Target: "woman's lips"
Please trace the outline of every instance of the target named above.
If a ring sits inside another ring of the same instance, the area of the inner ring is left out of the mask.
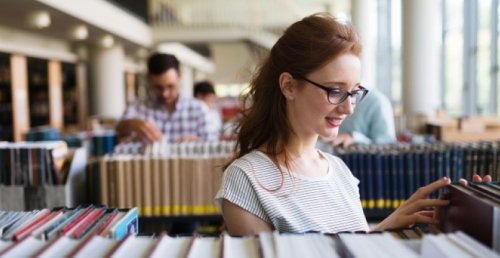
[[[325,119],[330,126],[333,127],[339,127],[343,120],[342,118],[338,118],[326,117]]]

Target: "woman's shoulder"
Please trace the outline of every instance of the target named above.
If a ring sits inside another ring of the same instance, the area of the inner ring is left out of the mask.
[[[334,156],[333,154],[319,150],[318,150],[329,162],[335,166],[337,166],[344,170],[344,169],[348,169],[343,160],[337,156]]]
[[[320,150],[320,151],[329,162],[332,167],[335,174],[337,175],[341,175],[341,176],[344,180],[348,180],[356,185],[360,182],[357,178],[356,179],[349,168],[342,159],[329,153],[324,152]]]
[[[254,150],[236,159],[229,165],[229,167],[234,166],[241,168],[245,170],[257,166],[259,167],[264,166],[271,164],[273,164],[270,158],[266,155],[260,151],[256,150]]]

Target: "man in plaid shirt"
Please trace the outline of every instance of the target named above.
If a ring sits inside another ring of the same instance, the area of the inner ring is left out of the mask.
[[[159,141],[163,138],[168,142],[182,142],[200,140],[207,140],[209,137],[206,125],[207,111],[201,102],[192,98],[188,98],[180,95],[179,90],[180,78],[179,61],[174,55],[159,53],[155,53],[148,59],[148,75],[150,84],[149,89],[151,98],[149,102],[139,103],[127,107],[121,120],[116,127],[116,131],[119,137],[131,137],[146,143],[151,143]]]

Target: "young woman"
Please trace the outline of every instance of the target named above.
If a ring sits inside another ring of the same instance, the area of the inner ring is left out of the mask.
[[[252,80],[247,98],[252,103],[244,113],[240,123],[237,145],[238,155],[225,170],[222,184],[216,198],[221,204],[224,218],[229,234],[242,235],[274,230],[299,233],[311,231],[334,233],[341,231],[369,231],[368,225],[361,206],[358,185],[359,181],[339,158],[318,150],[314,147],[319,136],[327,138],[337,135],[339,126],[368,92],[360,83],[360,41],[352,26],[339,22],[327,14],[315,14],[291,25],[273,47],[268,58],[261,66]],[[377,226],[376,230],[408,226],[415,223],[438,223],[424,208],[447,205],[448,200],[426,199],[430,193],[449,184],[449,179],[443,178],[420,189],[392,214]]]

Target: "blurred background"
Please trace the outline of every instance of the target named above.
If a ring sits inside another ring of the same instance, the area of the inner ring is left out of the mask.
[[[237,113],[239,102],[235,99],[244,89],[254,68],[267,53],[285,28],[293,22],[316,12],[329,12],[355,25],[362,38],[364,46],[362,83],[370,88],[377,88],[391,99],[394,107],[398,134],[409,129],[422,130],[415,122],[424,117],[454,116],[497,116],[500,111],[498,83],[498,47],[499,43],[498,0],[408,0],[260,0],[250,1],[212,0],[154,0],[144,1],[122,0],[63,1],[59,0],[2,0],[0,13],[0,140],[23,140],[30,128],[47,125],[60,130],[63,134],[87,129],[96,121],[100,123],[112,122],[121,116],[126,104],[146,96],[145,60],[150,52],[157,51],[173,53],[181,60],[183,76],[182,93],[191,94],[193,82],[207,79],[215,83],[220,106],[225,120]]]

